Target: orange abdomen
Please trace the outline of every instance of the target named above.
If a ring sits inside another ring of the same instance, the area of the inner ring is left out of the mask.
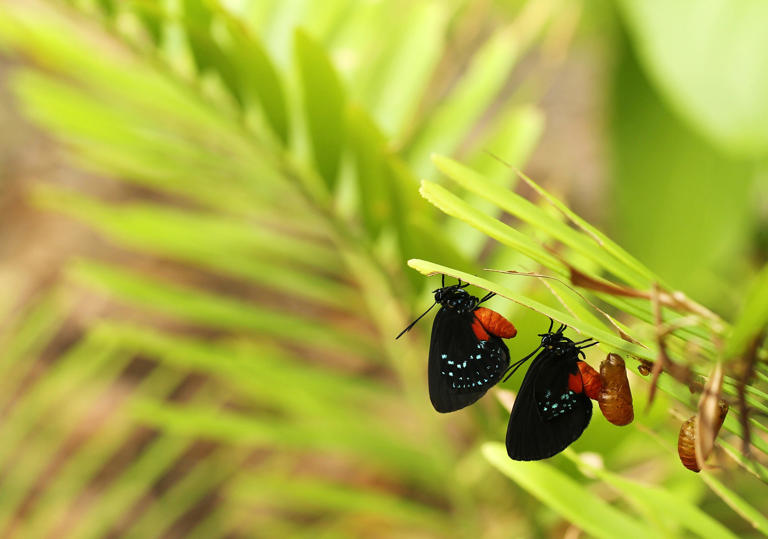
[[[474,310],[475,321],[473,328],[477,336],[482,340],[487,340],[488,336],[484,338],[481,336],[483,332],[478,330],[483,329],[488,334],[502,338],[511,338],[516,336],[517,331],[514,325],[500,314],[487,308],[481,307]],[[478,321],[481,328],[476,328]]]
[[[598,401],[601,411],[608,421],[615,425],[622,426],[631,423],[634,417],[632,396],[627,376],[624,360],[616,354],[610,354],[600,365],[600,377],[603,384],[599,394]]]
[[[602,387],[600,376],[597,371],[584,361],[578,361],[577,365],[581,374],[581,384],[583,388],[583,392],[591,399],[597,400]],[[575,386],[575,382],[569,379],[569,388],[578,393]]]

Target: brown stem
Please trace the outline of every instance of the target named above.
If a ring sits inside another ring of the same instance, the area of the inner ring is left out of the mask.
[[[746,458],[751,459],[751,430],[749,424],[749,418],[750,410],[747,403],[746,396],[746,387],[750,384],[754,374],[758,351],[760,344],[764,338],[765,332],[761,331],[750,343],[745,355],[743,363],[743,371],[739,379],[737,389],[737,393],[739,409],[739,420],[742,432],[741,440],[742,442],[742,453]]]
[[[577,286],[612,295],[653,300],[654,295],[661,305],[678,310],[692,313],[717,323],[722,323],[720,317],[696,302],[692,301],[680,291],[667,292],[660,289],[657,283],[653,284],[653,289],[649,292],[639,290],[592,277],[581,272],[563,260],[569,269],[571,282]]]

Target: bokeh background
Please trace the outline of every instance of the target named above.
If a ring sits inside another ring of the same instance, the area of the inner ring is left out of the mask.
[[[425,385],[430,317],[397,342],[393,337],[427,306],[438,281],[407,268],[406,260],[417,257],[478,274],[484,268],[539,271],[537,262],[437,210],[419,195],[419,180],[445,181],[430,156],[447,155],[556,215],[508,166],[518,167],[678,289],[731,322],[738,314],[768,253],[768,6],[759,1],[517,0],[4,0],[0,10],[0,537],[399,537],[760,536],[768,533],[765,475],[739,457],[740,431],[731,427],[706,471],[696,475],[681,467],[676,454],[677,430],[695,410],[698,395],[675,399],[663,394],[646,410],[647,380],[632,373],[637,421],[621,430],[597,416],[572,451],[543,463],[505,471],[484,444],[503,440],[508,414],[495,391],[470,408],[444,417],[431,410]],[[513,359],[532,350],[547,318],[497,297],[489,305],[513,319],[521,334],[509,344]],[[545,245],[549,238],[468,191],[460,199]],[[505,284],[543,302],[558,303],[541,281],[509,277]],[[763,357],[749,390],[756,415],[766,411]],[[755,462],[765,462],[766,428],[754,421]],[[695,344],[680,342],[677,359],[700,354]],[[611,312],[645,337],[652,334],[619,311]],[[594,349],[588,359],[596,367],[607,350]],[[503,385],[513,393],[523,373]]]

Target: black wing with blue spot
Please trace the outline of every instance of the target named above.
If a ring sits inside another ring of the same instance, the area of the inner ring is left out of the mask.
[[[509,351],[502,339],[492,336],[486,341],[479,340],[471,328],[475,316],[472,312],[458,313],[449,309],[439,309],[433,325],[430,347],[428,372],[430,399],[435,409],[442,413],[456,411],[473,403],[483,396],[487,390],[498,382],[509,365]]]
[[[548,364],[542,364],[537,373],[534,384],[534,396],[539,414],[543,421],[551,421],[562,415],[574,412],[578,403],[577,394],[568,388],[568,379],[570,374],[580,374],[575,361],[564,358],[553,357],[548,359]]]
[[[579,372],[577,365],[578,356],[567,357],[549,350],[542,350],[534,359],[525,376],[511,413],[507,432],[506,443],[509,456],[515,460],[538,460],[550,457],[560,452],[578,438],[589,424],[592,413],[592,403],[584,393],[576,393],[568,388],[568,375]]]

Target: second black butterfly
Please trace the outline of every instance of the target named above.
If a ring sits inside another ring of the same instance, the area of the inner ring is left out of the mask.
[[[533,353],[512,365],[511,373],[534,354],[537,354],[527,372],[515,401],[509,420],[506,438],[507,454],[514,460],[528,461],[545,459],[559,453],[578,438],[589,424],[592,413],[591,399],[585,394],[579,356],[584,356],[583,349],[598,343],[585,344],[592,339],[576,342],[563,335],[564,325],[553,333],[551,323],[548,332],[541,335],[541,344]]]

